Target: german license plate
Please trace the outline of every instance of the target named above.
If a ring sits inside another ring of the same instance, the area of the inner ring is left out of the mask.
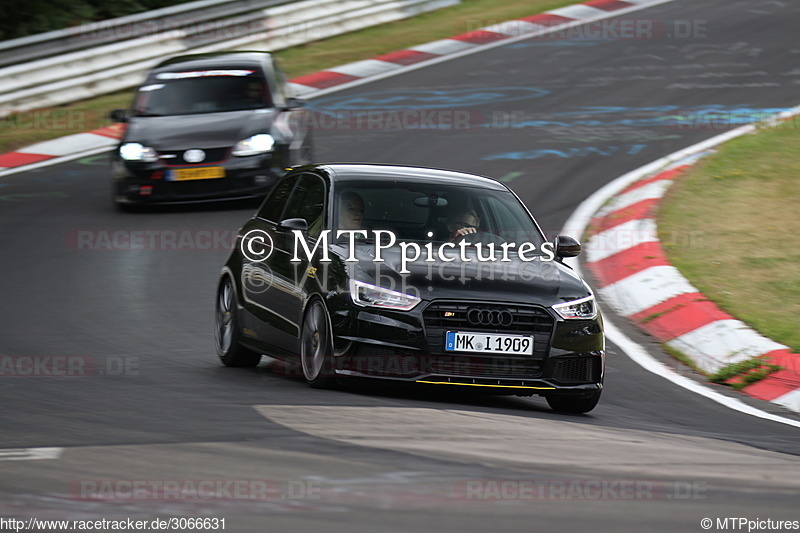
[[[489,334],[473,332],[461,332],[447,331],[445,338],[445,350],[456,352],[489,353],[496,353],[522,355],[532,355],[534,346],[533,336],[500,334]]]
[[[194,168],[172,169],[168,170],[166,174],[166,179],[170,181],[181,181],[225,178],[225,167],[203,167],[201,168]]]

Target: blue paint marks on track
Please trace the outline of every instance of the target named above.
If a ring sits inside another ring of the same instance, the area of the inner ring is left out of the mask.
[[[531,99],[548,95],[549,91],[531,87],[488,87],[453,90],[429,90],[389,91],[354,95],[336,96],[312,100],[309,106],[310,109],[326,112],[366,110],[380,110],[464,108],[482,105]]]
[[[677,129],[726,129],[767,119],[777,113],[790,110],[787,108],[758,108],[746,106],[703,105],[694,107],[664,106],[651,107],[593,106],[581,107],[574,111],[555,113],[549,116],[559,118],[555,120],[547,118],[542,119],[509,114],[501,114],[481,126],[487,128],[536,128],[559,127],[593,127],[616,126],[645,127],[669,127]],[[576,120],[562,117],[587,117]],[[609,117],[616,114],[622,117]]]
[[[542,149],[526,151],[510,152],[492,155],[483,157],[484,160],[498,160],[502,159],[519,160],[532,160],[550,156],[567,159],[587,157],[595,155],[606,157],[614,155],[636,155],[646,148],[648,144],[633,144],[635,145],[623,146],[589,147],[574,147],[561,150],[553,149]]]

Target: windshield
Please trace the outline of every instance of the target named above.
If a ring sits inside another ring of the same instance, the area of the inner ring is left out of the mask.
[[[373,182],[344,183],[334,192],[334,207],[332,215],[332,229],[365,230],[367,240],[372,236],[371,230],[388,230],[394,233],[398,241],[448,242],[465,238],[469,241],[480,242],[530,242],[539,247],[544,240],[538,228],[519,200],[511,192],[467,187],[440,187],[430,188],[423,185]]]
[[[230,69],[182,72],[160,72],[147,84],[139,88],[134,105],[134,116],[162,116],[213,113],[262,108],[271,106],[271,102],[265,81],[262,77],[256,76],[253,70]]]

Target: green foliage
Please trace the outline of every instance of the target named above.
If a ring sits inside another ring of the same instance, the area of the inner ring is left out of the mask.
[[[115,0],[111,2],[104,0],[27,0],[23,2],[8,0],[0,0],[0,11],[4,15],[0,19],[0,40],[9,40],[79,25],[86,22],[110,19],[188,2],[188,0]]]
[[[738,390],[763,379],[772,373],[781,370],[781,366],[765,362],[762,358],[755,358],[728,365],[708,377],[709,381],[720,384],[726,384],[726,381],[739,375],[741,377],[737,382],[728,384],[732,387]]]

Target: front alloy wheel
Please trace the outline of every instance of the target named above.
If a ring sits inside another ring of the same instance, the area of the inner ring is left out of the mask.
[[[304,376],[309,385],[315,388],[330,388],[337,384],[333,367],[333,346],[330,322],[327,310],[321,300],[315,299],[308,305],[303,323],[301,338],[301,362]]]

